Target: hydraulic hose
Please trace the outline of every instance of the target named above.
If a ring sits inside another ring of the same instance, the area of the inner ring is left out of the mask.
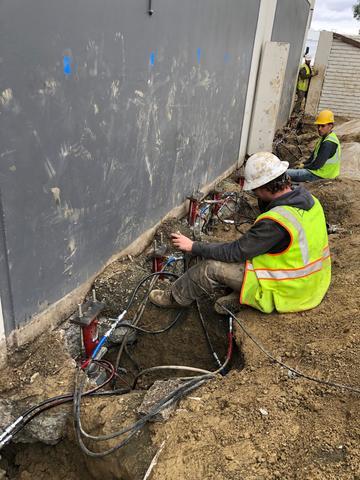
[[[170,257],[160,272],[155,272],[148,275],[141,280],[135,288],[131,296],[127,306],[126,310],[130,309],[135,297],[137,292],[145,282],[151,278],[151,281],[146,295],[140,305],[135,315],[135,316],[131,326],[136,327],[141,318],[146,306],[148,299],[149,295],[160,275],[174,278],[178,279],[178,275],[174,274],[175,273],[165,271],[165,268],[172,263],[176,261],[180,260],[180,258],[174,257]],[[115,371],[119,371],[118,370],[120,363],[121,357],[123,353],[128,337],[128,333],[126,333],[123,339],[119,348],[117,356],[115,362]],[[176,318],[176,322],[182,313],[181,311]]]
[[[221,362],[214,348],[212,343],[207,329],[205,323],[201,310],[200,305],[200,301],[196,300],[197,307],[199,316],[203,330],[204,331],[206,340],[208,344],[208,346],[217,366],[221,368]]]
[[[151,411],[141,419],[132,425],[112,434],[97,437],[89,435],[82,429],[80,417],[80,402],[79,405],[79,409],[74,413],[75,429],[77,440],[82,451],[87,455],[93,458],[100,458],[108,455],[125,446],[131,439],[147,422],[164,408],[170,405],[175,401],[194,390],[213,377],[212,375],[210,376],[203,376],[196,379],[188,381],[184,386],[179,387],[153,407]],[[129,432],[129,435],[122,441],[110,449],[100,452],[94,452],[88,449],[83,442],[81,434],[94,440],[108,440]]]
[[[81,392],[82,386],[76,387],[75,395],[77,399],[74,403],[74,423],[77,440],[82,451],[87,455],[94,458],[98,458],[103,457],[112,453],[126,445],[131,439],[149,420],[163,409],[213,378],[218,374],[224,372],[231,358],[233,341],[232,330],[232,320],[230,316],[229,321],[229,328],[228,337],[229,343],[226,358],[223,364],[214,372],[209,372],[205,370],[182,366],[161,366],[149,368],[140,373],[137,378],[141,375],[150,371],[157,371],[161,369],[171,369],[193,371],[204,374],[194,378],[186,379],[184,385],[178,387],[156,404],[154,406],[148,414],[138,421],[131,425],[111,434],[96,436],[87,433],[83,428],[81,422]],[[104,451],[98,452],[91,451],[83,442],[82,436],[92,440],[103,441],[112,439],[126,434],[129,434],[125,439],[113,447]]]
[[[41,413],[51,408],[73,401],[74,395],[72,394],[65,394],[57,396],[45,400],[23,412],[12,424],[8,426],[0,436],[0,450],[20,431],[32,420]],[[100,395],[98,391],[106,386],[112,379],[116,372],[110,362],[102,360],[96,362],[109,373],[109,377],[100,385],[84,393],[82,396],[95,396]],[[118,389],[117,391],[101,392],[101,395],[120,394],[126,393],[131,390],[129,388],[125,389]]]
[[[215,304],[216,303],[236,322],[243,331],[253,342],[273,363],[277,364],[293,373],[298,376],[320,384],[331,386],[336,388],[345,389],[360,394],[360,388],[350,385],[342,384],[332,381],[328,381],[311,376],[304,373],[280,361],[271,353],[264,347],[261,344],[256,338],[235,315],[226,307],[215,300]],[[210,299],[214,300],[213,295],[197,282],[189,276],[190,281],[196,284]]]

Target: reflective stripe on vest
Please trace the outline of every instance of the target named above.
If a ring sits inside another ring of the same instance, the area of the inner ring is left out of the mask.
[[[308,245],[303,227],[293,214],[290,211],[283,207],[276,207],[272,209],[272,212],[276,212],[280,214],[284,217],[291,222],[295,229],[297,230],[299,238],[299,246],[301,251],[303,263],[305,264],[309,262],[309,252]]]
[[[298,90],[306,92],[308,90],[309,84],[309,78],[303,79],[302,80],[299,76],[297,87]],[[302,64],[300,68],[301,71],[304,67],[306,70],[306,75],[310,75],[311,74],[311,70],[309,66],[306,64]]]
[[[272,269],[255,269],[251,263],[248,264],[248,270],[252,270],[256,272],[256,275],[259,280],[265,280],[269,279],[279,281],[289,279],[303,278],[322,269],[324,261],[330,256],[330,251],[328,245],[324,250],[323,256],[319,259],[302,267],[295,269],[274,270]]]
[[[314,170],[308,170],[321,178],[326,178],[330,179],[335,178],[340,174],[341,152],[341,147],[340,142],[338,138],[334,132],[332,132],[323,140],[320,138],[315,147],[314,154],[314,160],[317,158],[320,147],[323,142],[329,142],[336,143],[337,147],[335,154],[330,158],[326,162],[320,169]]]
[[[308,211],[287,206],[276,207],[258,217],[256,222],[265,219],[270,219],[278,223],[289,232],[290,244],[283,252],[273,254],[269,253],[260,255],[247,262],[240,297],[240,303],[249,305],[265,313],[270,313],[275,309],[280,312],[295,312],[309,309],[319,305],[330,284],[331,276],[331,264],[325,218],[320,202],[314,197],[314,206]]]

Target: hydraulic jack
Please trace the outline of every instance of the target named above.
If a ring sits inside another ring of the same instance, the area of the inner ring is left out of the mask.
[[[163,239],[161,234],[161,241],[159,245],[157,243],[155,239],[154,244],[154,251],[152,259],[152,271],[153,273],[160,272],[164,267],[167,261],[166,253],[167,247],[165,243],[163,243]],[[161,280],[164,276],[158,276]]]
[[[203,197],[204,197],[204,193],[198,190],[188,197],[189,201],[188,219],[188,223],[190,227],[194,227],[196,220],[199,215],[200,209],[200,203]]]
[[[82,341],[86,359],[88,360],[99,343],[98,320],[98,316],[105,307],[105,304],[100,302],[96,299],[96,294],[94,289],[92,292],[92,299],[84,303],[79,305],[78,315],[70,319],[70,322],[80,326]]]

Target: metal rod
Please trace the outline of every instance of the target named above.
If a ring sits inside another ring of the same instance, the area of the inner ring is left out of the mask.
[[[96,302],[97,301],[96,296],[96,290],[94,289],[92,289],[92,292],[93,302]]]
[[[152,0],[149,0],[148,9],[148,13],[150,16],[153,15],[154,11],[152,7]]]
[[[78,304],[78,308],[79,318],[82,318],[83,316],[82,308],[82,304]]]

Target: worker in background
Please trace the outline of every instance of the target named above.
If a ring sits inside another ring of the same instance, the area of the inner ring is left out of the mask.
[[[322,179],[334,179],[340,174],[341,152],[341,147],[340,142],[337,136],[333,131],[334,123],[334,113],[328,109],[320,112],[315,122],[318,128],[320,138],[316,144],[315,148],[310,157],[304,164],[300,164],[297,169],[289,169],[288,173],[292,180],[297,182],[321,180]]]
[[[304,57],[304,62],[301,66],[299,71],[297,87],[296,91],[297,97],[294,108],[294,113],[298,113],[300,112],[303,100],[306,99],[309,87],[311,77],[312,77],[318,74],[316,70],[311,68],[310,63],[311,65],[311,56],[307,54]]]
[[[159,307],[176,308],[189,306],[194,300],[204,295],[204,290],[211,293],[218,287],[226,286],[233,290],[231,294],[220,298],[215,304],[215,308],[218,313],[226,314],[222,305],[233,311],[238,310],[240,304],[245,304],[266,313],[276,310],[280,312],[296,312],[313,308],[320,304],[329,286],[331,278],[331,265],[326,224],[323,210],[319,201],[302,187],[293,188],[287,172],[288,162],[280,161],[273,153],[261,152],[250,157],[246,163],[244,189],[253,191],[258,198],[261,213],[251,228],[238,240],[228,243],[206,243],[193,241],[180,233],[172,234],[172,241],[175,247],[183,251],[205,259],[189,269],[172,284],[171,291],[153,290],[150,295],[150,301]]]

